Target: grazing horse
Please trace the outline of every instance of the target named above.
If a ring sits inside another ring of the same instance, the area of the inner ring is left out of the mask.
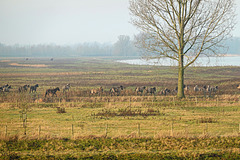
[[[218,86],[212,87],[209,85],[207,87],[205,86],[202,88],[206,89],[207,92],[216,92],[218,90]]]
[[[37,84],[35,85],[30,87],[30,93],[33,93],[34,90],[36,92],[37,87],[39,87],[39,85]]]
[[[200,89],[197,84],[194,88],[195,93],[196,92],[200,91]]]
[[[203,87],[203,91],[207,91],[207,87],[208,88],[205,84]]]
[[[212,87],[209,85],[208,86],[204,86],[204,88],[203,86],[204,92],[205,90],[204,94],[207,94],[205,92],[207,92],[208,92],[208,93],[210,97],[212,92],[216,92],[218,90],[218,86]]]
[[[99,94],[103,93],[103,89],[101,85],[100,88],[96,89],[91,89],[90,93],[93,94]]]
[[[188,91],[189,90],[189,86],[188,85],[184,85],[184,87],[183,85],[184,91]]]
[[[206,88],[206,91],[209,92],[211,91],[211,88],[209,84]]]
[[[178,85],[176,88],[172,90],[172,92],[173,94],[178,92]]]
[[[5,85],[1,87],[0,88],[0,92],[9,92],[9,89],[12,88],[11,85],[7,85],[9,84]]]
[[[70,88],[70,84],[68,84],[62,87],[63,93],[67,90],[68,92]]]
[[[214,86],[216,87],[211,87],[210,89],[212,92],[216,92],[218,90],[218,86]]]
[[[10,85],[7,85],[9,84],[5,85],[1,87],[0,88],[0,92],[3,92],[4,88]]]
[[[0,90],[4,91],[3,90],[3,89],[8,87],[9,85],[7,83],[5,86],[4,84],[1,88],[0,86]]]
[[[156,87],[152,87],[154,88],[146,88],[147,93],[150,93],[151,95],[155,93],[156,91]]]
[[[45,97],[51,93],[53,97],[55,94],[57,96],[56,92],[61,90],[59,88],[58,86],[57,88],[53,89],[47,89],[45,95]]]
[[[9,86],[5,87],[3,91],[5,92],[9,92],[9,88],[10,90],[12,88],[10,84]]]
[[[168,93],[172,92],[167,88],[165,88],[165,89],[161,91],[161,95],[165,95],[166,97],[167,93]]]
[[[136,87],[135,90],[135,91],[138,95],[139,91],[141,93],[143,93],[143,91],[147,88],[144,86],[140,87]]]
[[[122,89],[123,91],[124,87],[122,85],[119,87],[113,87],[110,89],[110,93],[111,95],[117,93],[117,97],[120,93]]]
[[[23,85],[25,86],[20,86],[18,89],[19,93],[22,92],[26,92],[27,90],[30,86],[28,85]]]

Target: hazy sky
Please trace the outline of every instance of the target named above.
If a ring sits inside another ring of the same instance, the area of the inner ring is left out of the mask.
[[[119,35],[127,35],[132,36],[138,32],[133,25],[129,23],[130,21],[130,17],[128,7],[128,0],[0,0],[0,43],[9,44],[44,44],[48,43],[63,44],[71,44],[87,42],[93,42],[95,41],[103,43],[108,42],[112,43],[116,42]],[[240,37],[240,25],[239,22],[234,32],[234,36]],[[237,6],[237,14],[240,15],[240,10]],[[240,5],[240,0],[236,0],[239,7]],[[238,20],[240,21],[240,16],[238,16]]]

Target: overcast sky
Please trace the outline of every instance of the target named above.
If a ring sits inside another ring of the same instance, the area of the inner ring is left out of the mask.
[[[128,0],[0,0],[0,43],[9,44],[46,44],[51,43],[63,45],[66,44],[73,44],[87,42],[92,42],[96,41],[102,43],[112,43],[116,42],[119,35],[127,35],[132,36],[138,32],[130,22],[130,17],[128,7]],[[240,25],[239,22],[233,34],[236,36],[240,37]],[[240,15],[240,10],[237,6],[237,14]],[[240,5],[240,0],[236,0],[239,7]],[[240,16],[238,16],[238,21],[240,21]]]

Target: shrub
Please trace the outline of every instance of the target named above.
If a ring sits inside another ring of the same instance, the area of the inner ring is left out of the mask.
[[[57,113],[66,113],[65,108],[57,107]]]

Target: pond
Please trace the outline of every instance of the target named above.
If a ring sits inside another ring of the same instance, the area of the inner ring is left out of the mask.
[[[195,63],[190,66],[200,66],[204,67],[215,66],[240,66],[240,56],[226,56],[222,57],[199,57]],[[149,65],[166,66],[175,66],[177,65],[176,61],[174,61],[168,58],[162,58],[161,60],[153,59],[149,60],[141,59],[121,60],[117,61],[117,62],[130,64],[137,65]]]

